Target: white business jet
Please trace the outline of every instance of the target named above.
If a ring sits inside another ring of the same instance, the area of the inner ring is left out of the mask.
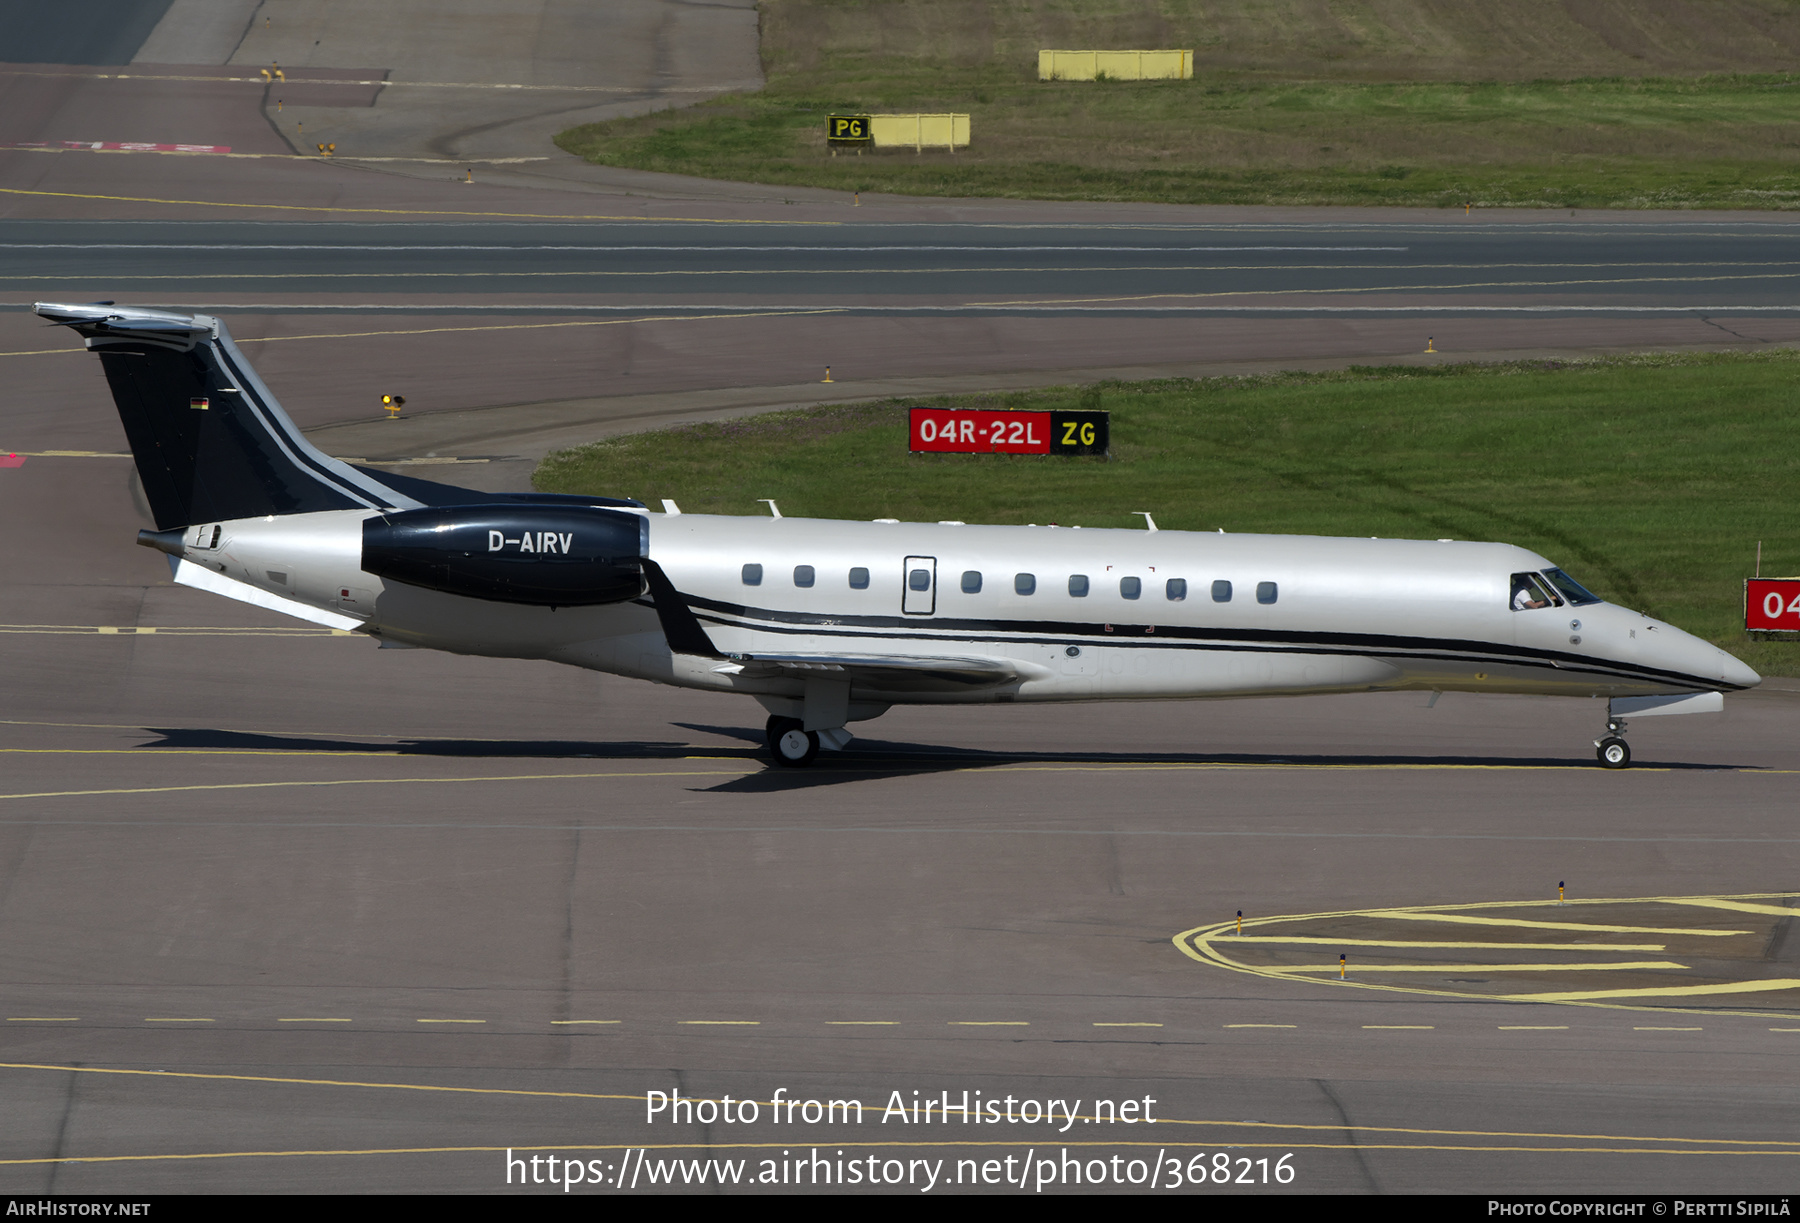
[[[1197,533],[1133,530],[816,520],[684,514],[670,501],[658,515],[634,501],[585,496],[483,493],[357,467],[322,454],[302,437],[215,318],[109,305],[39,303],[37,313],[80,333],[102,361],[157,527],[138,540],[169,555],[175,582],[378,639],[383,646],[541,659],[691,688],[752,696],[768,711],[767,746],[778,765],[798,766],[850,742],[848,725],[901,705],[1259,696],[1400,690],[1523,693],[1608,698],[1608,731],[1595,745],[1603,766],[1626,767],[1625,717],[1721,710],[1723,693],[1759,684],[1756,672],[1705,641],[1595,596],[1542,556],[1506,544]]]

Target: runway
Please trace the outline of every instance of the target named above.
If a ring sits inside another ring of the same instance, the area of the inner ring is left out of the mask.
[[[867,315],[949,314],[1409,314],[1668,315],[1726,313],[1793,316],[1800,242],[1785,225],[1672,221],[1626,226],[1568,222],[1248,225],[862,224],[687,223],[463,224],[396,220],[385,224],[9,222],[0,231],[0,291],[12,294],[128,293],[139,300],[268,311],[308,304],[307,295],[330,294],[333,309],[467,311],[818,309]]]
[[[14,72],[6,140],[205,140],[259,157],[0,149],[0,522],[0,761],[0,1187],[9,1193],[564,1192],[533,1159],[581,1162],[580,1191],[864,1191],[857,1161],[885,1192],[1782,1192],[1793,1180],[1800,948],[1793,937],[1800,684],[1776,679],[1711,716],[1636,722],[1630,771],[1593,766],[1603,712],[1590,701],[1414,695],[888,713],[820,769],[773,773],[759,757],[760,707],[546,665],[392,650],[170,585],[164,558],[132,543],[147,519],[98,362],[26,311],[32,299],[113,299],[218,312],[282,403],[325,449],[484,489],[521,489],[544,450],[632,428],[839,399],[1382,362],[1561,357],[1644,348],[1751,348],[1800,340],[1791,288],[1800,255],[1788,217],[1307,212],[883,199],[569,172],[559,191],[503,187],[503,169],[411,165],[402,174],[291,156],[237,82],[56,83]],[[756,1120],[674,1113],[673,1094],[756,1103]],[[380,393],[406,394],[406,420],[381,420]]]

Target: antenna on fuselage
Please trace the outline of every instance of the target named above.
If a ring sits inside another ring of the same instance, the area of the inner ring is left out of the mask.
[[[1145,517],[1148,532],[1155,532],[1159,530],[1150,512],[1140,511],[1135,511],[1133,515]]]
[[[758,503],[763,503],[769,506],[773,518],[778,519],[784,517],[779,510],[774,499],[758,499]]]

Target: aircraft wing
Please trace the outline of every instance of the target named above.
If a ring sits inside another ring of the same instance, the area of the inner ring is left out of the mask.
[[[774,675],[844,679],[864,688],[885,691],[958,691],[997,686],[1049,674],[1045,669],[1010,659],[986,657],[925,657],[908,655],[758,654],[729,658],[713,669],[724,674]]]
[[[836,654],[765,654],[728,656],[717,649],[690,608],[660,567],[646,556],[642,562],[647,585],[667,641],[675,652],[718,660],[715,671],[722,674],[773,675],[844,679],[866,689],[893,692],[967,691],[1049,676],[1048,668],[1012,659],[976,656],[943,656]]]

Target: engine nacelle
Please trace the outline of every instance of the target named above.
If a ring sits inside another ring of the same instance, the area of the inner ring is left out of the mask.
[[[648,548],[648,519],[641,515],[587,506],[494,504],[450,506],[390,512],[364,520],[361,565],[366,572],[394,581],[473,598],[539,606],[580,606],[621,602],[639,597],[645,590],[641,561]]]

